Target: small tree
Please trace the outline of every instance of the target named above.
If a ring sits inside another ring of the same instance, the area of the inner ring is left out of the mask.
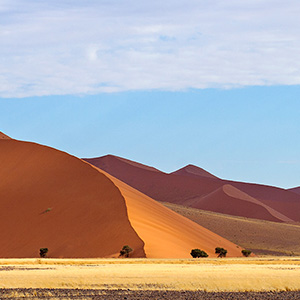
[[[47,257],[48,249],[49,248],[40,248],[40,257],[43,258]]]
[[[241,252],[243,255],[243,256],[247,257],[251,255],[252,251],[248,250],[244,249],[246,250],[242,250]]]
[[[133,249],[127,245],[125,245],[120,252],[120,256],[124,256],[124,257],[128,258],[131,251],[132,253]]]
[[[216,247],[215,249],[215,253],[219,255],[217,256],[221,258],[223,257],[226,257],[227,251],[226,249],[220,247]]]
[[[190,254],[192,254],[190,255],[194,258],[204,257],[208,257],[208,255],[205,251],[198,249],[192,249]]]

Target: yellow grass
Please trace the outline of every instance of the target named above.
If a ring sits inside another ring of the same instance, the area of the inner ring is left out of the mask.
[[[0,288],[81,288],[104,289],[147,289],[182,290],[229,291],[261,291],[300,290],[300,257],[289,258],[285,257],[278,258],[255,258],[195,259],[88,259],[0,259]]]

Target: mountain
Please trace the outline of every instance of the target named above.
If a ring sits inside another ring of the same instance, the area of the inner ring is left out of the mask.
[[[111,155],[101,157],[86,159],[84,160],[96,166],[155,200],[172,203],[218,212],[222,212],[231,214],[244,216],[250,218],[255,218],[281,222],[300,221],[300,196],[293,192],[275,187],[263,185],[224,180],[218,178],[200,168],[190,165],[175,172],[167,174],[156,169],[140,164],[137,165],[133,162]],[[234,196],[231,195],[234,190]]]
[[[49,248],[49,257],[87,258],[98,257],[118,257],[119,252],[124,245],[128,245],[134,249],[130,257],[173,258],[189,258],[191,249],[198,248],[205,250],[210,256],[215,256],[214,249],[219,246],[224,247],[228,250],[228,256],[241,256],[241,248],[235,244],[163,206],[152,199],[96,167],[80,159],[58,150],[37,144],[9,139],[0,139],[0,225],[2,229],[0,233],[0,256],[5,258],[38,257],[40,248]],[[148,172],[161,173],[157,170],[141,167],[137,164],[131,164],[125,163]]]

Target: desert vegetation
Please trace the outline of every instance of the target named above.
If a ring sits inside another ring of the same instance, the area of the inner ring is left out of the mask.
[[[40,248],[40,257],[43,258],[47,257],[48,249],[49,248]]]
[[[208,255],[204,250],[196,249],[192,249],[190,254],[192,254],[190,255],[194,258],[207,257],[208,257]]]
[[[244,255],[243,256],[247,257],[251,255],[252,251],[244,249],[240,252]]]
[[[120,250],[120,255],[121,257],[125,257],[128,258],[130,254],[133,250],[130,246],[126,245]]]
[[[215,253],[219,255],[217,256],[221,258],[223,257],[226,257],[227,253],[227,250],[221,247],[216,247],[215,249]]]

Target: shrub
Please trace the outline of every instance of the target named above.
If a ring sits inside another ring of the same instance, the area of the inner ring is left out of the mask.
[[[190,255],[194,258],[204,257],[208,257],[208,255],[205,251],[198,249],[192,249],[190,254],[192,254]]]
[[[242,250],[241,252],[243,255],[243,256],[247,257],[251,255],[252,251],[248,250],[244,249],[246,250]]]
[[[129,257],[130,252],[134,251],[133,250],[132,248],[127,245],[125,245],[120,252],[120,256]]]
[[[226,249],[220,247],[216,247],[215,249],[215,253],[219,255],[217,256],[221,258],[223,257],[226,257],[227,251]]]
[[[48,249],[49,248],[40,248],[40,257],[43,258],[47,257]]]

